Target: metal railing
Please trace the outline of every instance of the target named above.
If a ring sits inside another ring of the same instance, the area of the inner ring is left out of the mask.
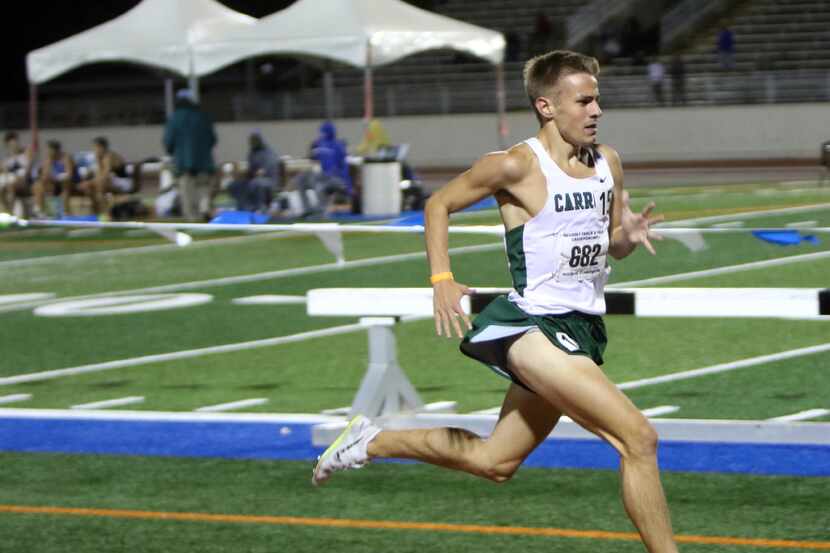
[[[830,102],[830,70],[778,70],[774,71],[709,71],[689,74],[685,83],[685,104],[702,106],[788,102]],[[375,93],[375,114],[379,117],[474,113],[491,113],[496,111],[496,91],[490,74],[464,74],[444,81],[410,85],[395,83],[377,87]],[[40,107],[41,126],[47,128],[159,124],[164,122],[164,100],[161,94],[146,93],[105,99],[78,97],[45,100]],[[250,96],[244,93],[204,90],[202,106],[218,121],[321,119],[326,118],[326,106],[321,88]],[[643,67],[642,74],[606,75],[600,82],[604,108],[648,107],[657,105]],[[363,90],[361,86],[350,84],[335,89],[332,109],[334,118],[357,118],[363,116]],[[0,128],[25,128],[28,124],[28,104],[19,103],[0,106]],[[506,105],[508,110],[527,110],[527,102],[519,75],[510,75],[506,82]],[[663,86],[666,104],[678,103],[671,80],[667,79]]]

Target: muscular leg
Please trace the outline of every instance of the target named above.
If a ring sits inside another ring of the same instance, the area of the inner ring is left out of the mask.
[[[380,432],[368,446],[369,457],[386,457],[414,459],[452,469],[463,471],[498,482],[507,481],[537,445],[547,437],[559,419],[560,413],[546,401],[512,383],[505,397],[499,419],[491,436],[484,439],[466,430],[454,428],[441,428]]]
[[[524,382],[563,413],[571,417],[583,427],[608,441],[621,455],[622,498],[627,513],[639,531],[648,550],[652,553],[673,553],[677,551],[673,538],[670,517],[660,480],[657,462],[657,434],[647,420],[631,402],[605,375],[597,365],[587,357],[568,355],[555,347],[539,332],[527,334],[515,342],[507,354],[511,369]]]

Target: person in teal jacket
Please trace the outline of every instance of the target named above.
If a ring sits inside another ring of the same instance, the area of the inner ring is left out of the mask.
[[[209,216],[211,183],[216,170],[212,151],[217,142],[213,121],[198,105],[190,89],[178,90],[175,110],[166,125],[164,136],[164,145],[167,153],[173,156],[183,215],[186,219],[197,220],[200,216],[204,217]]]

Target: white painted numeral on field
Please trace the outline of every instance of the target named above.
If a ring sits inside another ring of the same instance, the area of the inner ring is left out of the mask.
[[[34,311],[35,315],[47,317],[83,316],[92,316],[136,313],[189,307],[208,303],[213,300],[211,295],[198,293],[183,293],[179,294],[156,294],[115,296],[54,303],[38,307]]]

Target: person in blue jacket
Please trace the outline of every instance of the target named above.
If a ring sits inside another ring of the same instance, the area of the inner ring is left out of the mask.
[[[352,184],[347,161],[347,148],[345,142],[337,138],[336,127],[331,121],[324,121],[319,128],[319,135],[310,145],[310,157],[320,163],[321,171],[328,176],[337,178],[342,181],[351,196]]]
[[[300,196],[303,210],[302,217],[325,214],[334,211],[351,210],[353,194],[352,182],[347,161],[347,148],[345,142],[337,138],[336,128],[332,122],[326,121],[320,125],[318,136],[310,144],[309,157],[319,162],[319,171],[313,170],[306,171],[296,176],[292,181],[295,188],[301,191]],[[311,201],[308,194],[310,190],[314,192],[313,196],[317,203]]]

